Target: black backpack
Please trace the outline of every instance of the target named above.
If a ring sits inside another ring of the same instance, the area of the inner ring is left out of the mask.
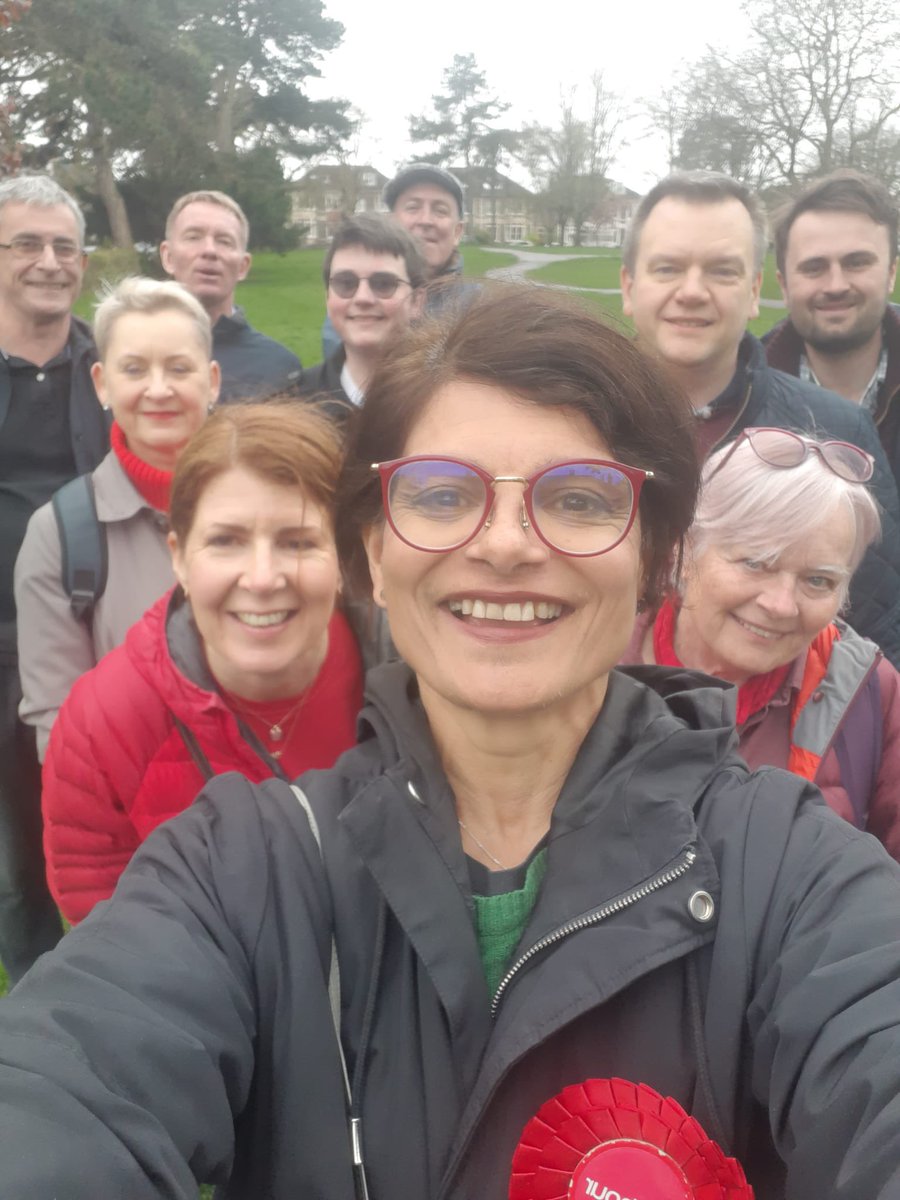
[[[52,498],[52,505],[59,532],[61,551],[61,575],[63,588],[69,598],[72,611],[76,618],[90,627],[96,603],[103,594],[107,582],[108,564],[106,532],[98,517],[91,475],[87,474],[72,479],[56,491]]]

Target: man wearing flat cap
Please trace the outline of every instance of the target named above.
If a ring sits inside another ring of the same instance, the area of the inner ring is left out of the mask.
[[[427,164],[411,164],[400,171],[384,188],[384,200],[395,219],[417,239],[426,264],[429,283],[445,280],[449,282],[460,274],[462,264],[458,248],[463,229],[464,201],[461,183],[449,171]]]

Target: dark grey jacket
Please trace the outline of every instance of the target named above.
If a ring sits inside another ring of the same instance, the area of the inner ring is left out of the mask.
[[[292,394],[307,399],[315,399],[326,413],[339,423],[343,425],[355,411],[355,407],[341,384],[341,375],[346,359],[346,354],[343,345],[339,343],[337,349],[324,361],[304,369],[298,383],[292,390]]]
[[[870,487],[882,510],[882,539],[868,550],[850,585],[850,611],[844,615],[857,631],[878,644],[892,664],[900,669],[900,501],[892,473],[870,414],[833,393],[768,366],[764,345],[747,333],[741,347],[740,361],[746,363],[746,386],[736,419],[720,443],[731,441],[744,427],[773,426],[850,442],[869,452],[875,458],[875,472]]]
[[[69,418],[72,449],[78,474],[91,472],[97,467],[109,450],[109,430],[112,419],[100,406],[90,374],[91,367],[98,357],[89,325],[76,317],[72,317],[68,342],[71,356],[71,378],[69,400]],[[0,430],[7,417],[11,396],[11,383],[6,360],[0,354]]]
[[[827,811],[808,784],[777,770],[751,776],[733,753],[733,693],[697,676],[648,667],[613,673],[603,711],[581,748],[553,814],[546,876],[511,971],[493,998],[487,991],[473,928],[472,899],[453,806],[408,669],[398,663],[373,673],[361,744],[330,770],[303,779],[321,831],[324,867],[304,812],[283,783],[253,787],[235,775],[220,777],[191,808],[148,838],[117,890],[0,1004],[0,1154],[4,1200],[196,1199],[196,1179],[232,1177],[225,1194],[245,1200],[355,1200],[342,1082],[326,985],[334,930],[342,979],[342,1029],[372,1200],[506,1200],[511,1153],[525,1122],[556,1091],[588,1077],[617,1075],[645,1082],[683,1103],[746,1168],[760,1200],[887,1200],[900,1194],[900,873],[879,845]],[[715,914],[707,920],[695,893],[712,896]]]
[[[301,366],[299,358],[285,346],[251,327],[240,308],[236,308],[232,315],[219,317],[213,328],[213,357],[219,364],[222,376],[220,402],[248,400],[264,400],[277,393],[288,389],[300,378]]]

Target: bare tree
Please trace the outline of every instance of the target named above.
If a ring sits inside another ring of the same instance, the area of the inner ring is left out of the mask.
[[[573,87],[561,97],[558,123],[554,126],[530,125],[522,132],[522,157],[532,176],[536,189],[538,214],[548,228],[554,229],[560,242],[564,241],[567,228],[572,227],[575,245],[581,245],[584,226],[608,191],[608,172],[622,144],[623,112],[618,97],[606,88],[602,75],[599,71],[591,77],[590,99],[581,116],[578,107],[578,88]]]
[[[711,48],[687,70],[687,82],[648,107],[667,126],[671,165],[720,169],[757,186],[791,185],[804,178],[848,164],[882,173],[877,165],[883,158],[886,165],[897,158],[894,120],[900,111],[896,81],[900,59],[900,18],[891,0],[747,0],[744,7],[750,34],[738,55]]]

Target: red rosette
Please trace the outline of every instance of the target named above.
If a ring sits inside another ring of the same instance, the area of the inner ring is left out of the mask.
[[[615,1078],[593,1079],[568,1087],[543,1105],[525,1127],[513,1159],[508,1200],[753,1200],[753,1193],[737,1160],[730,1158],[677,1103],[645,1085]]]

